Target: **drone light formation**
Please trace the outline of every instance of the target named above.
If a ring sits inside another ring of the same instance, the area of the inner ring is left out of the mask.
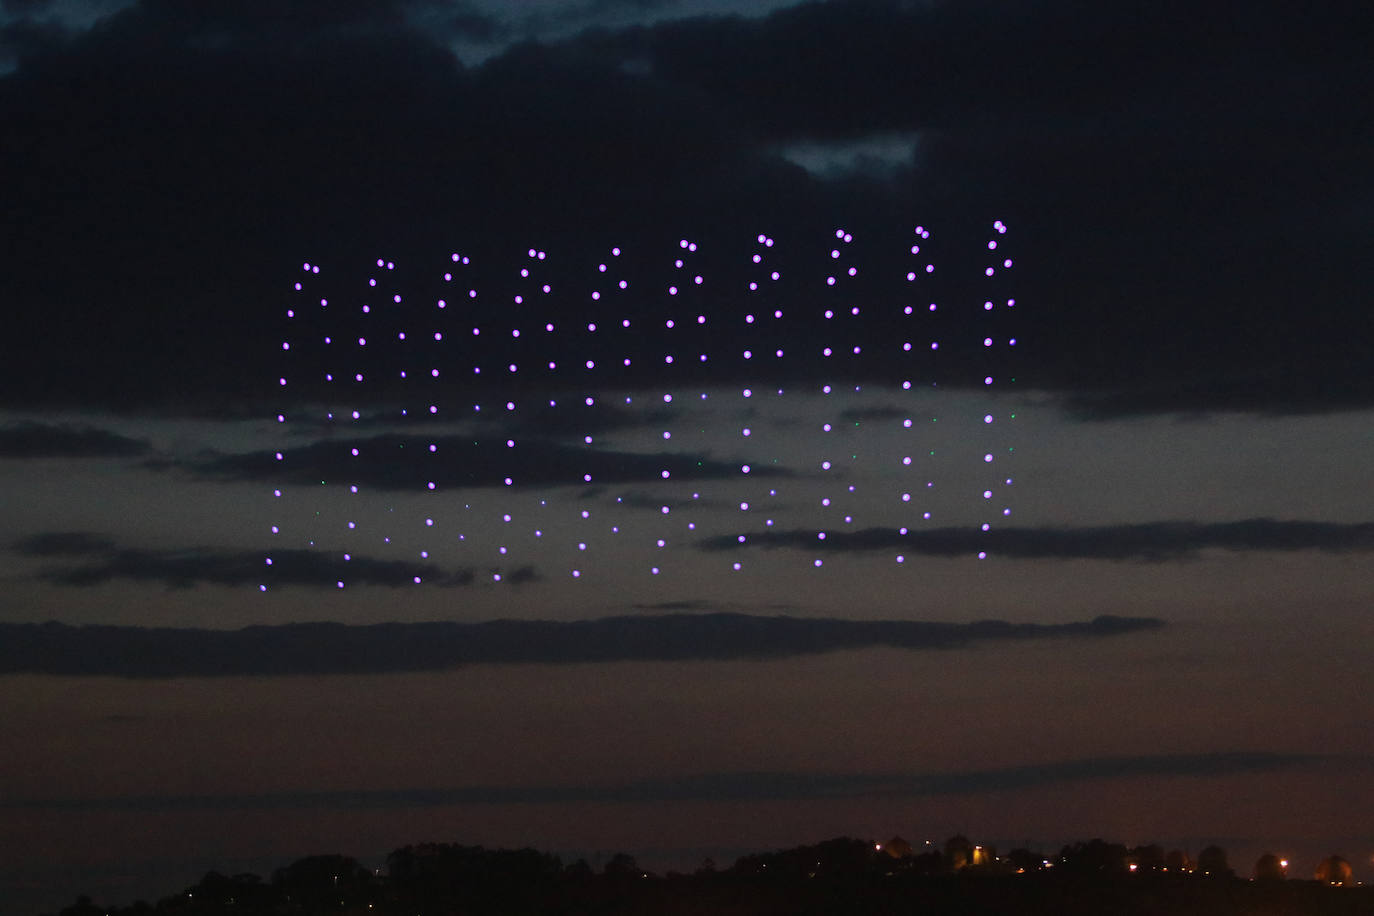
[[[273,418],[282,443],[270,451],[273,550],[264,557],[262,590],[289,581],[284,560],[308,550],[335,571],[340,590],[354,581],[398,585],[401,577],[354,576],[360,557],[395,561],[407,584],[521,583],[538,568],[577,583],[612,575],[660,576],[683,563],[682,550],[727,541],[732,549],[697,554],[729,576],[748,576],[754,550],[769,549],[787,531],[798,570],[825,570],[841,534],[886,532],[883,550],[922,530],[949,525],[956,505],[985,533],[1011,515],[1008,431],[1015,414],[998,402],[999,359],[1018,343],[1007,331],[1017,301],[1006,294],[1006,224],[994,220],[975,260],[958,251],[950,279],[933,255],[932,230],[916,225],[898,253],[887,245],[874,272],[859,262],[854,234],[841,227],[819,245],[804,241],[788,259],[778,238],[757,232],[743,250],[707,260],[699,242],[683,236],[668,251],[615,244],[583,264],[533,245],[517,253],[514,265],[480,264],[461,250],[409,273],[384,256],[345,277],[303,261],[285,315],[275,386],[283,401]],[[970,386],[980,401],[970,416],[941,416],[933,374],[950,352],[983,369]],[[976,450],[952,478],[956,492],[941,500],[951,468],[944,455]],[[910,570],[911,551],[890,550],[891,563]],[[948,426],[968,429],[952,444],[936,436]],[[751,536],[768,531],[770,543],[752,548]]]

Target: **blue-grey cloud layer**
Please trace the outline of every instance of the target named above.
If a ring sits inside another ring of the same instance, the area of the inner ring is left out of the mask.
[[[587,474],[595,484],[658,481],[665,470],[676,480],[735,478],[740,474],[738,466],[687,453],[633,453],[570,445],[537,439],[507,440],[504,436],[474,437],[389,434],[364,438],[321,441],[279,453],[268,451],[207,457],[183,463],[183,467],[201,475],[226,479],[260,479],[300,485],[317,485],[323,481],[361,485],[380,489],[425,491],[432,482],[437,488],[500,487],[509,479],[516,485],[585,486]],[[784,474],[776,468],[760,467],[756,473],[764,476]]]
[[[972,528],[945,528],[901,534],[896,529],[874,528],[852,531],[831,531],[821,540],[813,530],[760,531],[748,534],[742,544],[735,535],[704,539],[698,543],[703,550],[721,551],[754,548],[770,549],[787,548],[839,553],[889,550],[914,555],[949,557],[975,554],[980,551],[1011,558],[1040,558],[1161,561],[1192,558],[1205,548],[1258,551],[1320,550],[1334,552],[1374,550],[1374,523],[1339,523],[1253,518],[1239,521],[1210,523],[1183,521],[1075,528],[995,528],[986,532]]]
[[[36,577],[58,585],[85,587],[101,585],[116,580],[157,583],[173,588],[188,588],[203,584],[235,587],[260,585],[337,588],[339,583],[393,587],[412,586],[418,583],[448,587],[472,585],[476,578],[474,569],[449,570],[435,564],[370,557],[296,549],[272,550],[270,567],[262,552],[197,547],[184,549],[152,549],[120,547],[113,539],[85,532],[48,532],[23,538],[11,545],[15,553],[50,563]],[[532,567],[521,567],[502,574],[507,584],[533,581],[539,577]]]
[[[308,791],[239,795],[137,796],[121,798],[64,799],[0,802],[0,807],[46,810],[120,810],[143,811],[188,810],[372,809],[482,804],[540,804],[586,802],[612,803],[798,801],[866,797],[922,797],[1036,789],[1047,785],[1145,777],[1220,777],[1285,770],[1319,763],[1323,758],[1308,755],[1241,751],[1212,753],[1091,758],[988,770],[965,770],[939,773],[819,774],[780,772],[727,772],[643,781],[611,786],[495,786],[314,792]]]
[[[0,458],[21,459],[118,457],[131,457],[149,454],[151,450],[149,443],[90,426],[40,423],[29,421],[0,428]]]
[[[1151,631],[1164,625],[1159,619],[1101,616],[1089,621],[1060,624],[1014,623],[992,620],[966,624],[893,620],[863,621],[717,613],[605,618],[570,622],[501,620],[469,624],[448,622],[396,623],[361,626],[327,623],[256,626],[233,631],[105,626],[74,627],[61,624],[0,624],[0,673],[26,672],[73,676],[104,675],[134,678],[365,673],[436,670],[476,664],[544,663],[548,664],[778,658],[850,649],[886,647],[920,650],[963,648],[980,642],[1072,638],[1095,638]]]

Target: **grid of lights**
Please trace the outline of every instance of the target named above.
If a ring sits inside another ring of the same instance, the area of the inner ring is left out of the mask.
[[[888,302],[850,288],[860,274],[851,233],[839,227],[823,247],[809,288],[788,288],[772,235],[754,235],[737,289],[716,290],[698,262],[698,242],[683,237],[665,259],[666,277],[648,289],[626,267],[627,251],[614,245],[583,272],[581,287],[570,291],[545,270],[554,256],[537,246],[525,249],[499,291],[466,280],[472,257],[454,251],[429,279],[443,294],[418,300],[402,288],[395,261],[378,257],[355,287],[329,288],[330,272],[303,262],[280,346],[282,409],[273,419],[287,432],[313,434],[310,446],[273,452],[281,483],[271,489],[277,506],[302,506],[270,525],[275,544],[324,552],[346,565],[356,557],[386,553],[431,562],[477,562],[491,582],[511,581],[510,571],[537,560],[579,580],[609,566],[621,571],[627,538],[650,551],[642,573],[658,577],[671,561],[669,548],[727,534],[746,546],[753,531],[776,529],[785,506],[805,499],[822,513],[814,538],[882,523],[901,536],[938,522],[925,498],[935,487],[926,425],[939,419],[913,409],[875,421],[897,453],[874,456],[851,441],[860,422],[839,406],[819,420],[801,447],[773,423],[787,397],[850,403],[868,387],[911,396],[932,384],[914,381],[952,341],[931,337],[933,313],[957,308],[988,315],[1015,308],[1015,299],[990,295],[992,285],[1014,264],[1004,251],[1006,224],[993,221],[978,268],[951,299],[931,301],[926,285],[938,268],[925,250],[932,231],[916,225]],[[987,446],[972,499],[983,532],[1011,513],[1005,450]],[[996,354],[1017,341],[975,321],[988,369],[981,382],[989,392],[997,382]],[[856,381],[855,368],[875,355],[901,372],[882,383]],[[861,460],[896,470],[876,485],[853,473]],[[991,431],[1001,419],[989,396],[977,419]],[[733,550],[722,561],[726,572],[745,573],[750,563]],[[296,458],[323,477],[307,485],[292,469]],[[820,332],[796,332],[799,316]],[[798,561],[821,570],[824,555]],[[884,490],[858,498],[860,486]]]

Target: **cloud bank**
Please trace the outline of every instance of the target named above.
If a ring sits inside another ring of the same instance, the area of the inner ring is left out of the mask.
[[[18,555],[51,561],[67,561],[65,565],[50,566],[37,573],[38,578],[59,585],[82,587],[101,585],[114,580],[160,583],[170,588],[188,588],[203,584],[227,586],[257,586],[269,578],[273,586],[337,588],[339,584],[399,587],[422,583],[444,587],[473,585],[476,575],[473,569],[447,570],[435,564],[381,559],[360,555],[325,554],[317,551],[294,549],[272,550],[270,562],[260,551],[237,551],[200,547],[172,550],[122,548],[109,538],[84,532],[50,532],[23,538],[11,546]],[[522,567],[503,574],[504,581],[517,584],[536,580],[538,575],[532,567]]]
[[[438,670],[478,664],[553,664],[782,658],[836,651],[883,647],[918,650],[967,648],[979,643],[1040,639],[1099,638],[1159,630],[1164,624],[1157,618],[1100,616],[1088,621],[1057,624],[1018,623],[996,620],[962,623],[885,620],[869,621],[714,613],[611,617],[573,622],[498,620],[479,623],[427,622],[350,626],[333,622],[250,627],[233,631],[105,626],[75,627],[53,622],[41,624],[0,624],[0,673],[37,673],[67,676],[114,676],[130,678],[351,674]]]
[[[40,423],[31,421],[0,428],[0,458],[21,459],[118,457],[134,457],[148,454],[152,450],[150,444],[144,441],[125,437],[107,430],[85,426]]]
[[[142,796],[116,798],[23,800],[0,803],[3,807],[40,810],[238,810],[415,808],[479,804],[538,804],[588,802],[610,803],[797,801],[867,797],[911,798],[1036,789],[1042,786],[1114,779],[1186,777],[1219,777],[1286,770],[1321,762],[1323,758],[1310,755],[1241,751],[1207,753],[1088,758],[996,769],[922,773],[875,773],[720,772],[602,786],[484,786],[220,795]]]
[[[743,544],[733,535],[702,539],[697,546],[708,551],[793,548],[822,552],[850,553],[889,550],[905,554],[948,557],[986,553],[1013,558],[1037,558],[1158,561],[1190,559],[1207,548],[1259,551],[1317,550],[1339,552],[1374,549],[1374,523],[1340,523],[1255,518],[1231,522],[1170,521],[1128,525],[1070,528],[995,528],[986,532],[971,528],[944,528],[904,533],[888,528],[825,532],[824,540],[808,530],[760,531],[748,534]]]

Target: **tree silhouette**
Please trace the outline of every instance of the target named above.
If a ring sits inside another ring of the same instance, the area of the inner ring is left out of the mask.
[[[1278,857],[1271,853],[1265,853],[1259,857],[1255,863],[1253,877],[1257,880],[1281,880],[1285,878],[1284,865]]]
[[[1197,870],[1206,876],[1230,877],[1234,874],[1229,865],[1225,850],[1215,845],[1209,845],[1200,852],[1197,861]]]
[[[1349,884],[1352,878],[1352,868],[1349,862],[1338,855],[1331,855],[1319,863],[1314,874],[1315,880],[1328,884],[1339,885]]]
[[[1193,871],[1194,864],[1188,854],[1178,849],[1173,849],[1165,856],[1165,867],[1172,873],[1184,873]]]

